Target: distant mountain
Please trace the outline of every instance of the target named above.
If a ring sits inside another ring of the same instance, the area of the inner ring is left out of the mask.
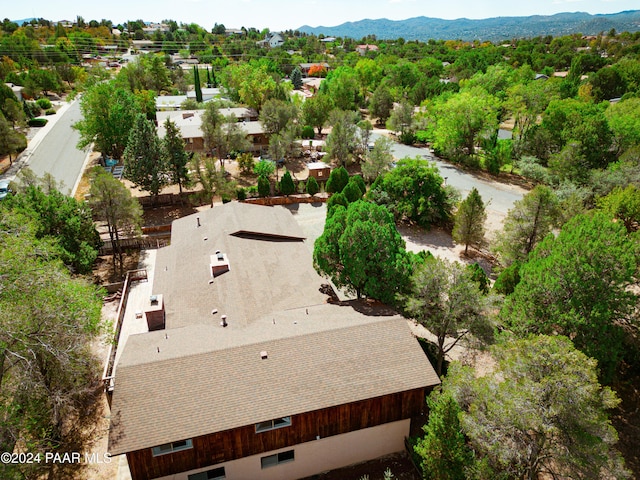
[[[454,20],[447,20],[425,17],[417,17],[399,21],[384,19],[371,20],[367,19],[355,22],[349,22],[333,27],[311,27],[307,25],[298,28],[299,31],[310,34],[360,39],[369,35],[375,35],[377,39],[394,39],[402,37],[406,40],[417,40],[426,41],[430,39],[441,40],[451,39],[491,41],[498,41],[515,38],[528,38],[547,35],[558,36],[580,33],[587,35],[596,35],[601,32],[609,32],[612,28],[619,32],[625,31],[634,32],[640,30],[640,9],[612,14],[602,14],[592,15],[584,12],[568,13],[561,13],[550,16],[500,17],[478,20],[470,20],[465,18]]]

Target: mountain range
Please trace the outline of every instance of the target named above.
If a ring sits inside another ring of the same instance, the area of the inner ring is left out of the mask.
[[[614,29],[618,32],[626,31],[633,32],[640,30],[640,10],[633,10],[612,14],[592,14],[581,12],[556,14],[551,16],[499,17],[477,20],[466,19],[446,20],[421,16],[399,21],[384,19],[366,19],[354,22],[347,22],[337,26],[329,27],[322,26],[314,27],[305,25],[297,29],[301,32],[318,35],[353,38],[358,39],[373,35],[378,39],[398,39],[426,41],[430,39],[438,40],[457,39],[468,41],[476,40],[497,42],[514,38],[529,38],[548,35],[560,36],[578,33],[585,35],[594,35]]]

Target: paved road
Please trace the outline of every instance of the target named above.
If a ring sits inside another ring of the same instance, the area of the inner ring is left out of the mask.
[[[56,180],[63,183],[62,193],[70,194],[81,175],[84,162],[87,156],[87,152],[76,148],[79,138],[79,133],[70,127],[82,118],[79,102],[75,101],[59,113],[52,126],[42,127],[48,131],[42,131],[42,138],[30,141],[27,149],[24,153],[26,164],[36,175],[41,176],[48,171]],[[48,117],[51,121],[54,117]]]
[[[435,163],[439,169],[442,177],[446,178],[446,183],[455,187],[459,190],[464,198],[473,187],[477,188],[484,202],[490,201],[488,209],[493,211],[503,218],[512,207],[515,201],[520,200],[527,191],[519,186],[504,184],[499,182],[487,180],[479,176],[463,171],[452,165],[442,161],[433,155],[429,149],[415,147],[394,143],[392,152],[396,158],[400,159],[408,156],[412,158],[419,156]],[[381,135],[372,133],[373,141]]]

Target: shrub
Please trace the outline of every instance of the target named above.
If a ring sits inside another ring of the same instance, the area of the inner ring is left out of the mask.
[[[476,263],[470,264],[466,267],[470,274],[472,280],[477,283],[480,290],[483,294],[487,294],[489,291],[489,280],[484,270],[477,262]]]
[[[254,159],[251,153],[246,152],[237,157],[237,162],[240,169],[242,173],[249,173],[253,170],[254,166]]]
[[[45,115],[52,115],[56,114],[56,113],[55,109],[51,108],[51,109],[46,110]]]
[[[270,183],[267,177],[263,175],[260,175],[258,179],[258,183],[257,187],[259,196],[264,197],[269,196],[270,194]]]
[[[510,295],[514,290],[516,286],[520,281],[520,275],[519,273],[520,267],[519,263],[515,262],[514,263],[502,271],[496,280],[493,287],[494,291],[497,293],[505,295]]]
[[[41,98],[36,101],[36,102],[39,107],[43,110],[47,110],[52,108],[52,105],[49,99],[45,98]]]
[[[315,178],[313,177],[309,177],[307,181],[306,188],[306,192],[310,195],[314,195],[319,192],[319,186]]]
[[[313,139],[315,135],[315,133],[313,127],[309,125],[305,125],[302,130],[301,133],[301,138],[306,139]]]
[[[33,118],[28,121],[28,125],[31,127],[42,127],[47,124],[48,120],[44,118]]]
[[[241,201],[246,200],[247,194],[246,190],[243,188],[239,188],[236,190],[236,194],[237,200]]]
[[[23,108],[25,113],[27,117],[32,118],[36,117],[41,114],[41,109],[36,102],[30,101],[28,101],[23,103]]]
[[[228,203],[232,200],[229,195],[223,194],[221,197],[223,205],[224,204]]]
[[[295,191],[295,186],[292,178],[290,173],[287,170],[284,174],[280,183],[280,190],[283,195],[287,196],[293,194]]]

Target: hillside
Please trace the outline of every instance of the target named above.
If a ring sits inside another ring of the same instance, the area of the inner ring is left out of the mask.
[[[500,17],[478,20],[463,19],[447,20],[425,17],[417,17],[399,21],[384,19],[371,20],[367,19],[331,27],[320,26],[316,27],[302,26],[297,30],[310,34],[341,37],[361,38],[372,35],[379,39],[393,39],[401,37],[407,40],[417,40],[426,41],[430,39],[443,40],[450,39],[500,41],[506,39],[544,36],[548,35],[557,36],[579,33],[586,35],[594,35],[614,29],[619,32],[623,31],[634,32],[640,30],[640,9],[612,14],[603,14],[593,15],[581,12],[571,13],[561,13],[550,16],[508,17]]]

